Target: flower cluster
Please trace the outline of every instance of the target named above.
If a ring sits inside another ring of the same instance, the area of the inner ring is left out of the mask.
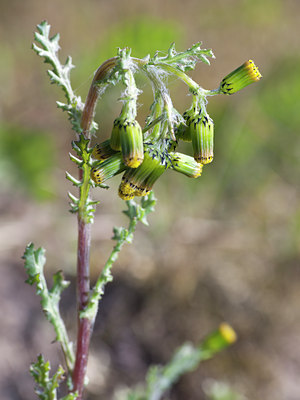
[[[214,135],[214,125],[213,121],[206,111],[207,97],[217,94],[233,94],[255,81],[259,80],[261,76],[253,61],[249,60],[228,75],[222,80],[218,89],[212,90],[205,90],[185,74],[185,69],[178,63],[178,53],[173,58],[177,60],[172,64],[170,60],[154,58],[143,63],[141,68],[152,82],[154,90],[154,99],[143,130],[136,119],[136,105],[138,92],[134,79],[134,73],[139,65],[136,59],[128,58],[128,53],[122,52],[122,67],[119,72],[123,70],[124,82],[126,86],[126,91],[122,99],[123,105],[120,116],[114,122],[110,139],[96,145],[93,150],[92,155],[94,161],[91,174],[93,180],[98,186],[115,175],[124,172],[119,188],[119,195],[123,200],[128,200],[138,196],[145,196],[151,191],[155,182],[167,168],[193,178],[201,176],[203,166],[213,161]],[[166,77],[166,73],[175,75],[188,84],[192,97],[192,106],[181,115],[174,108],[164,81]],[[191,142],[194,157],[174,151],[180,140]]]

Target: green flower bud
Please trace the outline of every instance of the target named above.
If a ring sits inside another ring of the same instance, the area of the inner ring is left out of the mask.
[[[200,177],[202,173],[203,165],[200,163],[196,162],[194,158],[189,156],[188,155],[176,152],[172,152],[174,153],[169,153],[170,158],[172,162],[172,168],[178,172],[179,172],[189,177],[194,178]]]
[[[198,162],[202,164],[207,164],[213,161],[213,151],[214,129],[214,125],[212,120],[208,114],[199,114],[191,121],[190,128],[192,140],[192,144],[194,153],[194,159]]]
[[[219,90],[225,94],[231,94],[235,93],[240,90],[252,83],[258,81],[262,76],[252,60],[249,60],[232,72],[225,77],[221,82]]]
[[[96,184],[100,184],[125,170],[125,166],[122,161],[122,157],[121,153],[116,153],[116,154],[100,162],[92,168],[91,173],[91,177]]]
[[[143,137],[142,130],[139,124],[136,120],[131,120],[122,118],[118,118],[114,121],[114,125],[110,141],[110,146],[115,150],[121,150],[124,164],[131,168],[137,168],[142,162],[144,157],[143,142]]]
[[[117,118],[114,120],[113,127],[110,139],[110,146],[113,150],[118,151],[122,150],[121,149],[121,142],[120,137],[122,126],[123,121],[124,123],[124,119]]]
[[[219,329],[207,336],[204,340],[201,347],[204,353],[209,358],[216,353],[234,343],[237,339],[236,333],[230,325],[225,322],[220,324]]]
[[[176,138],[187,142],[191,142],[192,141],[190,129],[190,124],[193,119],[197,114],[196,108],[194,107],[187,110],[183,113],[183,117],[185,121],[185,124],[181,123],[175,128],[175,134]]]
[[[143,196],[147,195],[151,191],[154,184],[156,180],[160,177],[167,167],[167,166],[162,163],[159,158],[152,158],[149,154],[145,152],[144,156],[144,160],[142,164],[136,169],[127,169],[122,178],[121,183],[119,187],[119,195],[122,199],[127,200],[131,199],[136,196]]]
[[[106,159],[115,154],[116,154],[116,151],[111,148],[110,144],[110,140],[107,140],[99,144],[96,144],[92,152],[92,156],[94,159],[101,160],[101,161]]]

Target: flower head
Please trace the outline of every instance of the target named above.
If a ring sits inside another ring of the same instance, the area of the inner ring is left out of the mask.
[[[121,150],[124,164],[131,168],[137,168],[142,162],[144,157],[143,140],[143,136],[141,128],[139,124],[136,120],[132,120],[125,118],[120,117],[115,120],[111,136],[110,143],[111,148],[115,150]]]
[[[159,177],[160,177],[167,167],[167,165],[158,157],[153,157],[147,152],[145,152],[144,159],[143,163],[139,167],[135,169],[130,168],[126,170],[122,178],[121,183],[119,187],[119,195],[122,199],[127,200],[134,198],[136,196],[145,196],[151,191],[154,184]]]
[[[118,152],[110,157],[98,163],[92,168],[91,173],[91,177],[93,181],[97,184],[100,184],[125,170],[125,166],[122,161],[122,156],[120,152]]]
[[[202,164],[207,164],[213,161],[213,155],[214,125],[212,120],[207,113],[201,112],[191,120],[190,125],[190,129],[193,149],[194,155],[194,159],[198,162]]]
[[[101,161],[106,159],[115,154],[116,154],[116,151],[111,148],[110,144],[110,140],[107,140],[99,144],[96,144],[92,152],[92,156],[93,158]]]
[[[198,112],[196,109],[196,107],[192,107],[184,112],[182,116],[183,116],[185,123],[180,123],[175,129],[175,134],[176,138],[187,142],[191,142],[192,141],[190,129],[190,124],[193,119],[197,114]]]
[[[172,162],[172,169],[185,175],[192,178],[196,178],[202,175],[203,164],[196,162],[194,158],[185,154],[176,152],[170,152],[169,155]]]
[[[221,82],[219,90],[225,94],[232,94],[257,81],[262,77],[258,69],[252,60],[248,60],[242,65],[226,76]]]

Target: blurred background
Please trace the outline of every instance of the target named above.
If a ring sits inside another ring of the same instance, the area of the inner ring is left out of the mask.
[[[249,58],[254,60],[263,76],[261,81],[232,96],[216,96],[209,101],[208,111],[215,123],[215,160],[205,168],[202,177],[194,181],[168,170],[154,186],[158,201],[148,227],[139,227],[133,245],[125,247],[114,269],[114,282],[107,287],[95,326],[89,365],[90,383],[87,390],[87,400],[109,399],[126,388],[141,383],[150,364],[167,363],[176,348],[186,341],[198,342],[225,320],[236,329],[239,338],[236,344],[182,379],[165,398],[173,400],[204,400],[210,398],[205,391],[209,379],[225,382],[246,399],[299,400],[300,348],[300,209],[299,205],[300,139],[300,79],[299,26],[300,2],[296,0],[165,0],[128,0],[2,1],[0,5],[0,164],[1,186],[0,211],[1,304],[0,373],[1,400],[28,400],[34,398],[33,383],[27,368],[40,352],[55,366],[62,361],[59,346],[53,343],[54,332],[41,313],[38,296],[24,282],[26,278],[21,258],[25,245],[31,241],[47,249],[47,274],[50,283],[52,273],[62,268],[71,284],[63,296],[62,311],[72,338],[76,337],[75,271],[76,257],[76,218],[68,212],[67,190],[75,191],[65,177],[65,171],[75,172],[68,155],[74,136],[65,115],[56,108],[55,100],[63,101],[63,95],[57,87],[50,86],[45,66],[31,49],[35,26],[46,18],[51,25],[53,34],[61,32],[61,61],[70,54],[76,67],[72,73],[73,88],[85,99],[94,72],[103,61],[115,55],[117,47],[132,46],[134,56],[143,57],[158,50],[166,51],[172,41],[180,51],[201,40],[204,48],[212,48],[216,57],[209,66],[202,64],[190,75],[205,88],[216,88],[223,77]],[[111,249],[112,227],[128,223],[120,211],[126,207],[116,192],[120,177],[112,179],[109,191],[94,190],[93,197],[101,202],[95,218],[91,259],[92,278],[96,278]],[[113,120],[120,112],[119,87],[107,92],[98,107],[96,118],[99,123],[99,141],[109,136]],[[172,80],[169,85],[175,106],[181,113],[188,107],[191,100],[183,83]],[[151,103],[152,93],[145,80],[138,78],[144,92],[140,98],[139,119],[142,124]]]

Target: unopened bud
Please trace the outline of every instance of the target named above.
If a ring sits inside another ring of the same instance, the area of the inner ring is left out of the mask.
[[[92,157],[95,159],[100,160],[104,160],[110,157],[115,154],[116,154],[116,151],[111,148],[110,144],[110,140],[107,140],[99,144],[96,144],[92,152]]]
[[[196,162],[194,158],[185,154],[175,152],[171,153],[168,153],[172,161],[172,168],[178,172],[179,172],[189,177],[194,178],[201,176],[203,165],[200,163]]]
[[[214,126],[213,122],[209,115],[204,113],[200,114],[193,119],[190,125],[191,136],[192,138],[192,143],[194,154],[194,159],[198,162],[202,164],[207,164],[213,161],[213,154]]]
[[[190,129],[190,124],[194,117],[198,114],[195,108],[196,107],[194,107],[185,111],[182,116],[184,117],[185,123],[180,123],[175,129],[175,134],[176,138],[187,142],[191,142],[192,141]]]
[[[225,322],[220,325],[218,330],[207,336],[204,340],[201,346],[202,351],[206,358],[210,358],[216,353],[226,348],[237,340],[237,336],[235,332],[231,326]]]
[[[121,150],[124,164],[131,168],[136,168],[142,163],[144,155],[143,144],[143,137],[142,130],[139,124],[136,120],[131,120],[118,118],[114,121],[114,125],[110,141],[110,146],[115,150]]]
[[[144,159],[143,163],[139,167],[135,169],[127,169],[122,178],[122,181],[119,187],[119,195],[122,199],[127,200],[132,198],[136,196],[143,196],[147,195],[151,191],[153,186],[155,182],[162,174],[166,170],[166,165],[162,165],[160,158],[152,158],[149,154],[145,152]]]
[[[242,65],[226,76],[221,82],[219,90],[225,94],[232,94],[242,89],[250,84],[255,82],[259,80],[262,76],[252,60],[248,60]]]
[[[124,163],[122,161],[122,157],[121,153],[117,153],[109,158],[108,158],[94,166],[91,171],[91,177],[96,184],[100,184],[111,178],[116,175],[124,171],[125,167]]]

